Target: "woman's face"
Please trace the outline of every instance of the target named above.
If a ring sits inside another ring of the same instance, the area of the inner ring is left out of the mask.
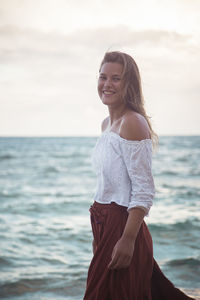
[[[104,104],[109,105],[120,103],[123,101],[122,98],[122,77],[123,67],[121,64],[117,63],[107,62],[109,63],[104,63],[100,70],[98,82],[98,90],[99,96]]]

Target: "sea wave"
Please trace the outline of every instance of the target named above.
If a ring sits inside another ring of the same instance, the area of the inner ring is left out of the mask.
[[[48,280],[46,279],[41,279],[43,278],[39,279],[22,279],[12,282],[5,283],[0,285],[0,296],[23,295],[22,294],[29,292],[35,292],[44,289],[47,284],[48,286]]]
[[[0,267],[5,267],[12,266],[12,262],[11,262],[10,258],[0,257]]]
[[[200,258],[184,258],[186,259],[181,259],[171,260],[166,263],[168,265],[171,267],[175,267],[188,266],[195,268],[197,270],[200,266]],[[200,270],[199,268],[199,272],[200,274]]]
[[[0,199],[5,198],[9,198],[14,199],[19,198],[23,195],[21,193],[9,191],[7,190],[3,190],[1,191],[0,192]]]
[[[176,231],[180,232],[181,231],[185,231],[189,232],[191,231],[193,232],[198,231],[200,230],[200,226],[199,219],[197,218],[192,218],[190,219],[186,219],[185,221],[181,222],[177,222],[173,224],[149,224],[148,226],[150,230],[150,231],[154,232],[169,231],[175,232]]]
[[[1,155],[0,156],[0,161],[9,160],[17,157],[11,154],[3,154]]]
[[[0,174],[1,178],[0,187],[0,199],[1,203],[0,228],[1,255],[0,262],[1,273],[0,280],[1,299],[19,300],[36,300],[40,299],[47,300],[63,299],[68,300],[81,300],[86,281],[87,271],[92,252],[91,246],[92,234],[90,225],[89,210],[95,192],[96,178],[91,166],[90,157],[96,138],[69,138],[17,138],[1,139],[0,150]],[[172,281],[176,286],[194,289],[199,287],[198,277],[199,279],[200,260],[199,253],[200,249],[199,234],[200,230],[199,213],[199,180],[200,170],[198,159],[200,152],[199,147],[200,137],[162,137],[158,155],[154,156],[153,170],[155,179],[156,193],[155,205],[152,209],[152,214],[147,223],[151,233],[154,244],[154,251],[156,259],[163,267],[167,277],[172,277]]]
[[[48,278],[50,277],[42,278],[35,278],[27,279],[23,278],[12,282],[8,282],[0,285],[0,297],[21,296],[25,294],[30,294],[38,292],[46,294],[50,293],[56,295],[53,297],[57,298],[57,295],[71,296],[81,294],[85,286],[85,278],[79,279],[74,276],[74,280],[68,280],[67,273],[65,278],[59,276],[58,278]],[[74,299],[82,299],[80,298],[71,298]]]

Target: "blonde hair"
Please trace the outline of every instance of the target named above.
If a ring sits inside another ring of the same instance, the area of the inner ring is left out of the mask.
[[[117,51],[111,52],[106,52],[100,66],[100,70],[104,64],[109,62],[118,63],[123,66],[122,79],[124,83],[123,96],[125,103],[127,107],[140,114],[145,118],[149,126],[151,138],[153,143],[154,148],[158,143],[158,135],[153,131],[152,126],[150,120],[151,117],[147,116],[144,106],[144,99],[142,91],[141,80],[140,73],[137,65],[134,59],[129,55],[125,53]]]

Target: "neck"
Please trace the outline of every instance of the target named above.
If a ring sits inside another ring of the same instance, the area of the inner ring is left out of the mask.
[[[114,123],[121,119],[125,113],[126,113],[128,109],[127,108],[123,106],[123,107],[114,108],[109,106],[108,109],[109,109],[110,121],[110,126],[114,125],[112,124]]]

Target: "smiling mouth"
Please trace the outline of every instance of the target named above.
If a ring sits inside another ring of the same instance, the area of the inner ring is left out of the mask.
[[[116,93],[113,91],[103,91],[103,94],[107,95],[111,95]]]

